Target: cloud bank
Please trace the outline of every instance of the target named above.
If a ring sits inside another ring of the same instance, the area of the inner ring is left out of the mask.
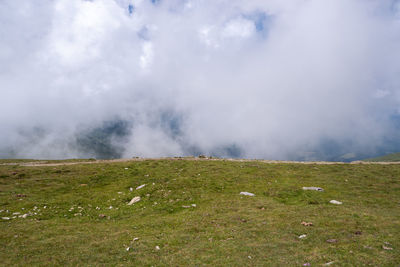
[[[400,150],[400,12],[400,0],[255,0],[249,1],[229,0],[94,0],[22,1],[2,0],[0,7],[0,157],[32,158],[170,156],[205,154],[219,156],[276,159],[353,159],[368,155]]]

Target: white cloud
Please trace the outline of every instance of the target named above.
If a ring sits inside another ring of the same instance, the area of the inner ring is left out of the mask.
[[[247,38],[254,34],[255,32],[255,26],[253,21],[246,19],[242,18],[238,18],[232,20],[228,22],[223,31],[222,34],[225,37],[232,37]]]
[[[125,156],[137,155],[148,156],[187,154],[194,152],[229,154],[226,149],[240,148],[244,157],[288,158],[304,151],[318,151],[327,140],[359,151],[375,149],[394,130],[390,120],[400,105],[400,56],[398,52],[400,45],[400,26],[395,5],[390,1],[331,0],[327,1],[307,0],[284,1],[280,0],[231,1],[181,0],[161,1],[155,5],[150,1],[110,0],[83,1],[79,0],[42,1],[38,2],[3,0],[0,4],[0,56],[0,156],[10,155],[10,148],[19,157],[59,157],[84,155],[76,144],[76,137],[86,130],[101,126],[105,121],[119,120],[128,121],[131,129],[125,141]],[[268,19],[262,33],[256,30],[254,14],[264,14]],[[130,15],[127,7],[134,4],[134,12]],[[341,155],[355,151],[345,151]]]

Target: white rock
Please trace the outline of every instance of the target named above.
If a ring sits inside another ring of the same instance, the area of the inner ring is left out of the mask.
[[[130,249],[130,247],[128,247],[127,246],[126,251],[129,251]]]
[[[132,186],[131,188],[130,186],[129,191],[131,191],[132,193],[133,189]]]
[[[135,241],[140,240],[138,239],[140,238],[136,237],[132,240]]]
[[[196,207],[198,205],[194,204],[191,204],[192,207]]]
[[[247,192],[240,192],[240,195],[253,196],[255,196],[255,194]]]
[[[139,186],[135,189],[137,190],[142,188],[146,186],[146,184],[144,184]]]
[[[3,220],[10,220],[10,218],[8,217],[2,217]]]
[[[323,191],[325,190],[319,187],[302,187],[303,190],[307,190],[318,191]]]
[[[341,205],[342,203],[342,202],[335,200],[331,200],[329,203],[337,205]]]
[[[302,239],[307,237],[307,235],[305,234],[301,235],[297,238]]]
[[[158,245],[154,248],[157,250],[160,250],[160,247]]]
[[[140,201],[141,200],[140,196],[139,196],[132,198],[132,200],[126,205],[133,205],[135,203]]]
[[[333,264],[335,262],[333,261],[323,264],[325,266],[329,266]]]
[[[20,212],[15,212],[11,215],[20,215]]]
[[[128,170],[130,168],[125,168],[123,169]]]
[[[24,214],[20,217],[24,218],[24,219],[28,217],[28,214]]]

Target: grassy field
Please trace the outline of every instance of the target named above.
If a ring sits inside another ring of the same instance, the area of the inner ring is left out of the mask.
[[[315,164],[270,164],[254,161],[247,162],[215,160],[170,160],[166,159],[107,163],[43,166],[0,165],[0,253],[1,265],[41,265],[158,266],[300,266],[320,266],[327,264],[331,266],[400,266],[400,165],[356,164],[319,165]],[[323,192],[301,190],[303,186],[316,186],[324,188]],[[126,204],[135,196],[140,196],[142,200],[130,206]],[[253,192],[255,196],[239,195],[241,191]],[[329,204],[330,200],[342,201],[342,205]],[[311,222],[313,226],[305,226],[301,222]]]

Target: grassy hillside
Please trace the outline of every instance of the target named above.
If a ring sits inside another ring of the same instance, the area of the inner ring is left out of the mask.
[[[113,163],[81,164],[58,166],[38,166],[0,165],[0,255],[2,265],[82,265],[181,266],[301,266],[306,263],[315,266],[333,262],[330,266],[399,266],[400,259],[400,165],[363,165],[269,164],[255,161],[243,162],[200,160],[147,160]],[[324,188],[323,192],[301,190],[303,186],[316,186]],[[140,196],[141,200],[130,207],[126,204],[135,196]],[[239,195],[242,191],[254,193],[254,197]],[[330,200],[342,201],[342,205],[329,204]],[[301,222],[311,222],[313,226],[305,226]],[[142,189],[135,188],[145,184]]]
[[[368,159],[363,160],[365,161],[372,162],[400,162],[400,153],[391,153],[393,154],[389,154],[384,156]]]

